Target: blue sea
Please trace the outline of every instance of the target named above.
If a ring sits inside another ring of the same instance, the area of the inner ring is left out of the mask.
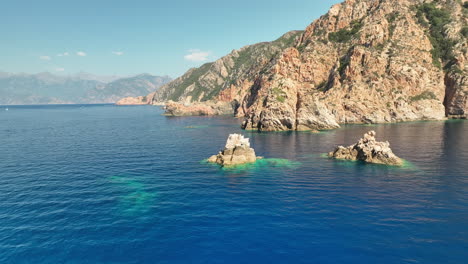
[[[67,105],[63,106],[16,106],[0,107],[0,263],[304,263],[468,263],[468,121],[416,122],[370,126],[350,124],[339,129],[317,133],[303,132],[262,133],[242,131],[239,125],[241,120],[230,117],[164,117],[160,108],[150,106],[120,107],[109,105]],[[352,145],[368,130],[376,130],[378,140],[388,140],[394,152],[407,161],[402,168],[327,159],[324,154],[338,145]],[[229,133],[241,133],[250,138],[257,154],[266,159],[253,165],[222,169],[203,161],[223,148]]]

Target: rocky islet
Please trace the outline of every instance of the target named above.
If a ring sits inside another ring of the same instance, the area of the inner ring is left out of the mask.
[[[347,147],[339,146],[333,151],[327,154],[329,157],[337,159],[358,161],[357,160],[369,163],[388,165],[399,166],[403,165],[403,160],[395,155],[391,149],[389,142],[380,142],[375,139],[376,133],[375,131],[370,131],[365,133],[363,137],[357,143]]]
[[[245,164],[249,163],[253,163],[257,161],[257,159],[261,159],[261,157],[257,157],[254,149],[250,147],[250,142],[248,138],[244,138],[244,136],[239,134],[230,134],[228,138],[226,143],[225,148],[216,155],[211,156],[208,160],[208,162],[218,164],[222,166],[229,166]]]

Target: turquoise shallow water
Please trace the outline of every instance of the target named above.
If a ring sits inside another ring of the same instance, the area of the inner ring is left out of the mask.
[[[321,133],[260,133],[240,131],[239,120],[228,117],[198,117],[172,118],[161,116],[162,111],[155,107],[78,106],[9,106],[7,111],[0,107],[0,263],[465,263],[468,256],[468,171],[468,121],[420,122],[367,126],[352,125]],[[376,130],[378,139],[389,140],[395,153],[408,161],[408,166],[401,168],[331,160],[322,156],[336,146],[352,144],[369,129]],[[224,146],[228,133],[239,132],[249,137],[258,154],[267,158],[252,165],[224,169],[202,162]]]

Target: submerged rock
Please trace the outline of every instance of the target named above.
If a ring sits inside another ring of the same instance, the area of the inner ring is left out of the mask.
[[[334,151],[329,153],[328,156],[334,158],[338,159],[351,160],[359,160],[370,163],[393,165],[399,166],[403,165],[403,160],[398,157],[394,154],[390,148],[389,142],[379,142],[375,140],[376,132],[374,131],[369,131],[355,144],[348,147],[338,146]]]
[[[250,147],[250,143],[248,138],[244,138],[244,136],[239,134],[230,134],[227,140],[224,150],[220,152],[216,155],[211,156],[207,161],[211,163],[216,163],[223,166],[236,165],[244,164],[248,163],[252,163],[262,157],[257,157],[253,148]]]

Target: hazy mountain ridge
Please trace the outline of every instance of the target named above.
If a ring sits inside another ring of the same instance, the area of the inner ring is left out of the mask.
[[[26,74],[24,73],[16,74],[0,72],[0,104],[8,105],[15,104],[61,104],[78,103],[82,104],[91,103],[113,103],[123,97],[150,93],[171,80],[169,76],[155,76],[148,74],[141,74],[133,77],[119,78],[115,76],[100,76],[87,73],[80,73],[68,76],[56,75],[46,72],[35,74]],[[110,82],[98,81],[100,80],[106,80]]]

